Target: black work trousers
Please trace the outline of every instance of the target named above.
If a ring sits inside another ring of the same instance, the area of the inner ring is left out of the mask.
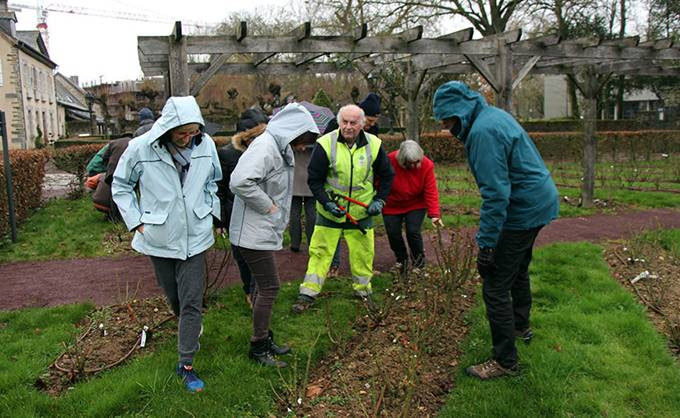
[[[411,255],[411,259],[413,267],[418,268],[423,268],[425,264],[424,248],[421,230],[426,213],[426,209],[417,209],[403,214],[395,215],[383,215],[384,224],[390,247],[394,253],[398,262],[405,266],[408,264],[409,257],[405,243],[402,234],[402,225],[405,225],[406,235],[406,239]]]
[[[523,330],[529,327],[529,318],[532,301],[528,268],[532,258],[533,245],[542,226],[526,230],[502,230],[495,252],[494,260],[496,267],[495,272],[483,278],[483,297],[490,326],[493,349],[493,356],[503,367],[508,368],[514,367],[518,361],[515,343],[515,330]]]

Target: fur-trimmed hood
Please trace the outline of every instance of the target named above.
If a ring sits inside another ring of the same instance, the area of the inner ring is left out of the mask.
[[[231,140],[232,146],[239,151],[243,152],[248,148],[243,142],[249,140],[251,141],[264,132],[267,126],[266,124],[262,123],[252,128],[234,135]]]

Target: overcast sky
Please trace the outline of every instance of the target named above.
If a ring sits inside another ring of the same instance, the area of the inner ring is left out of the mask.
[[[137,36],[170,35],[172,28],[172,23],[145,22],[107,18],[89,15],[48,12],[47,20],[49,37],[49,49],[51,59],[58,64],[58,71],[67,76],[75,75],[79,76],[81,84],[96,81],[114,81],[139,78],[143,76],[139,64],[137,49]],[[79,6],[101,10],[120,11],[148,16],[167,17],[171,20],[189,20],[205,22],[219,22],[232,12],[242,10],[244,5],[248,5],[249,12],[257,8],[286,4],[287,0],[249,0],[245,1],[197,0],[186,1],[166,0],[145,0],[141,1],[127,0],[88,1],[84,0],[43,0],[43,5]],[[32,9],[24,9],[17,13],[17,30],[35,30],[37,22],[37,12]],[[9,0],[10,7],[19,4],[35,5],[37,0]]]

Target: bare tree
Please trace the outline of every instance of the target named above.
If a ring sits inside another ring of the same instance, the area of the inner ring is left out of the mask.
[[[381,7],[390,7],[393,13],[399,13],[406,9],[410,10],[412,17],[425,21],[446,16],[460,16],[466,19],[479,32],[484,36],[500,33],[507,30],[519,6],[527,0],[440,0],[428,1],[392,0],[365,0],[365,2]]]

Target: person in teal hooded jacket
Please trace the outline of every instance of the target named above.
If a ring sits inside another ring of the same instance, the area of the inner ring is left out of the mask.
[[[536,147],[526,132],[512,116],[504,110],[488,105],[482,95],[460,82],[450,81],[437,88],[433,101],[434,115],[452,135],[463,143],[468,163],[478,185],[482,199],[479,230],[475,238],[479,247],[477,267],[483,282],[483,297],[491,330],[494,357],[487,362],[467,368],[467,373],[483,380],[504,375],[514,375],[519,371],[515,339],[519,338],[528,343],[533,336],[529,321],[531,297],[528,269],[532,256],[533,245],[540,229],[558,216],[559,201],[557,189]]]

